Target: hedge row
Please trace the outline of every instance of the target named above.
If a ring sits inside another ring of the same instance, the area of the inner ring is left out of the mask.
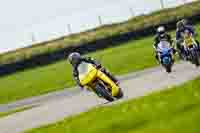
[[[134,32],[139,31],[145,29],[149,27],[154,27],[159,25],[160,24],[165,24],[169,22],[176,21],[182,18],[188,17],[197,16],[200,14],[200,1],[199,1],[184,5],[174,8],[167,9],[160,11],[154,12],[148,15],[145,15],[132,18],[125,22],[116,24],[109,25],[105,25],[101,27],[91,30],[77,34],[73,34],[69,36],[65,36],[57,39],[33,45],[29,47],[22,48],[15,51],[4,53],[0,55],[0,65],[7,64],[11,64],[15,62],[23,61],[28,60],[37,56],[52,53],[58,51],[63,51],[64,49],[68,49],[72,47],[81,46],[90,42],[95,42],[96,40],[100,40],[106,38],[111,38],[114,36],[123,34],[127,34],[130,32]]]

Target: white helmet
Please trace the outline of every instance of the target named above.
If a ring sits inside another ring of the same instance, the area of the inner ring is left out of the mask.
[[[165,27],[163,26],[159,26],[157,30],[157,35],[158,33],[160,37],[164,37],[165,35]]]
[[[165,33],[165,27],[163,26],[159,26],[157,29],[157,33],[161,34]]]

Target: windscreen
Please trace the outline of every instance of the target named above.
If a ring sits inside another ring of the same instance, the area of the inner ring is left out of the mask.
[[[170,47],[170,46],[169,42],[165,41],[161,41],[158,45],[158,49],[162,51],[162,50],[167,49],[171,48]]]
[[[80,75],[84,75],[88,73],[89,69],[89,65],[91,64],[85,62],[81,62],[83,63],[79,64],[78,69],[78,71]]]

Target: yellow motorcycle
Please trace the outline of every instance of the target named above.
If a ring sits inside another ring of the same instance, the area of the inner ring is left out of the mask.
[[[79,63],[78,70],[79,74],[79,78],[81,85],[90,90],[91,90],[97,94],[98,96],[103,98],[109,101],[113,101],[117,99],[119,99],[123,97],[123,93],[120,87],[114,83],[111,79],[102,72],[96,68],[96,67],[89,63],[83,62],[80,65]]]
[[[185,32],[184,36],[184,40],[183,44],[185,48],[185,51],[187,55],[189,58],[190,62],[191,62],[197,66],[197,68],[200,64],[199,59],[199,53],[197,45],[195,40],[192,35],[188,32]]]

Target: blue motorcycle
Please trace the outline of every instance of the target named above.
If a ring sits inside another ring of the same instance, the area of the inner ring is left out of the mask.
[[[172,73],[172,68],[173,62],[174,64],[173,57],[172,58],[173,54],[172,56],[173,48],[169,47],[163,47],[161,48],[160,48],[156,51],[159,53],[160,61],[162,65],[166,70],[166,72],[170,73],[171,71]]]

